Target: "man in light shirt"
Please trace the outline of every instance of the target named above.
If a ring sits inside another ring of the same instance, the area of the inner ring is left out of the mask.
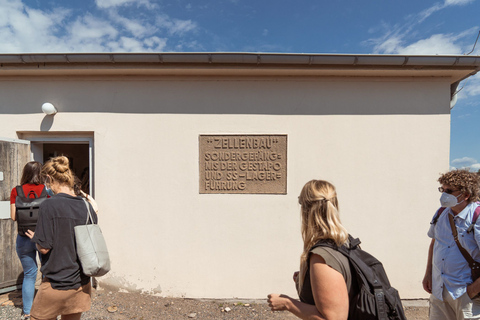
[[[476,202],[479,198],[480,176],[467,170],[453,170],[440,176],[438,180],[441,185],[438,190],[442,193],[440,200],[442,208],[438,210],[433,219],[427,235],[432,239],[429,250],[426,272],[423,281],[423,287],[430,295],[430,320],[480,319],[480,278],[475,281],[472,280],[472,271],[466,259],[454,239],[453,230],[457,230],[459,243],[474,260],[480,262],[480,219],[473,223],[475,212],[480,213],[480,204]]]

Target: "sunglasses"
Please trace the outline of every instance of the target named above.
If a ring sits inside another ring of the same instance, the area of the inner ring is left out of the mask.
[[[460,191],[458,190],[453,190],[448,188],[444,189],[443,187],[440,187],[438,188],[439,192],[443,193],[452,194],[453,192]]]

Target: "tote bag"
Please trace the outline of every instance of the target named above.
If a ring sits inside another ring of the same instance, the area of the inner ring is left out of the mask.
[[[92,276],[99,277],[104,275],[110,271],[110,261],[106,243],[99,225],[94,223],[91,214],[89,204],[86,199],[83,199],[86,205],[88,212],[87,219],[85,225],[79,225],[74,227],[75,238],[77,249],[77,255],[81,265],[83,273],[88,276]],[[88,224],[90,219],[91,224]]]

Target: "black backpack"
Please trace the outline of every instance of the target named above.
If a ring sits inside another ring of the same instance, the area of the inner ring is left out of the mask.
[[[355,319],[368,320],[372,319],[391,320],[406,320],[406,318],[399,294],[395,288],[391,287],[388,278],[381,262],[371,255],[360,248],[360,240],[349,236],[350,244],[348,247],[344,245],[339,248],[333,241],[327,240],[321,240],[314,245],[312,249],[320,246],[332,248],[338,251],[348,258],[352,275],[352,282],[355,282],[357,290],[350,302],[348,319]]]
[[[41,202],[42,204],[47,198],[47,192],[44,186],[39,198],[33,190],[29,192],[28,196],[25,196],[22,186],[16,186],[17,196],[15,201],[16,213],[16,218],[18,229],[18,234],[22,236],[26,236],[25,232],[28,230],[35,231],[36,226],[38,218],[38,213]]]

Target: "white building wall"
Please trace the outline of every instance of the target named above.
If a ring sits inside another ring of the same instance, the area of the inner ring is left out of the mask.
[[[304,183],[311,179],[327,179],[337,186],[342,220],[352,235],[360,237],[364,248],[383,262],[393,285],[399,290],[402,298],[426,298],[421,283],[423,277],[429,240],[426,235],[431,217],[439,205],[436,178],[448,169],[449,147],[449,81],[440,79],[348,78],[315,79],[181,78],[160,79],[153,78],[53,79],[26,79],[0,80],[0,137],[21,138],[23,133],[90,131],[94,133],[95,196],[100,208],[100,223],[108,242],[112,263],[112,272],[100,280],[101,285],[156,293],[166,296],[181,296],[199,298],[264,298],[270,291],[296,295],[291,276],[297,268],[302,247],[297,197]],[[288,134],[287,195],[199,194],[199,134]],[[41,114],[40,105],[48,100],[58,107],[59,113],[52,119]]]

